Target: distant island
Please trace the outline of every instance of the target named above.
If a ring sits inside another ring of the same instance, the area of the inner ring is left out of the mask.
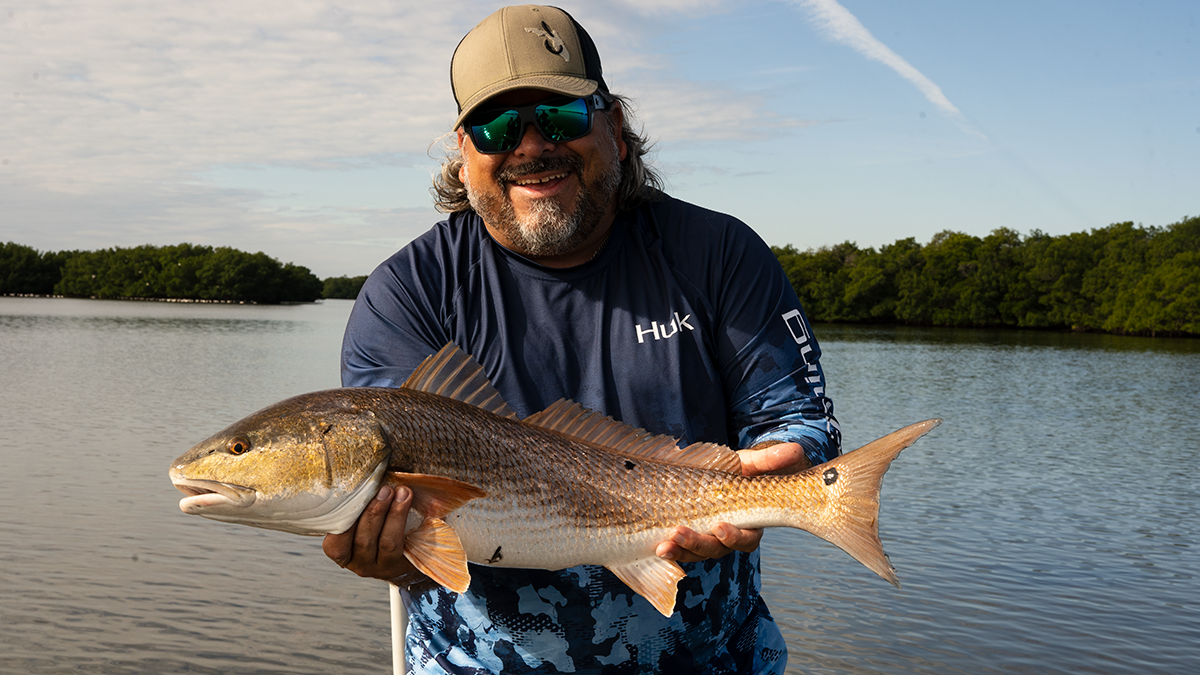
[[[278,261],[261,252],[249,253],[232,248],[193,245],[117,247],[92,251],[39,252],[27,246],[10,242],[0,245],[0,295],[56,295],[70,297],[117,299],[180,300],[273,304],[311,302],[324,298],[354,298],[366,277],[318,279],[308,268]]]
[[[811,320],[822,322],[907,324],[958,327],[1004,327],[1090,331],[1152,336],[1200,336],[1200,217],[1192,217],[1164,227],[1142,227],[1126,221],[1088,232],[1054,236],[1035,231],[1025,237],[1003,227],[982,238],[958,232],[942,231],[924,246],[909,237],[878,249],[860,248],[850,242],[801,252],[790,246],[773,248]]]
[[[910,237],[879,248],[861,248],[851,242],[801,251],[792,246],[772,247],[811,320],[818,322],[897,324],[957,327],[1003,327],[1104,332],[1152,336],[1200,336],[1200,216],[1162,227],[1118,223],[1088,232],[1051,236],[1036,230],[1025,236],[1005,227],[982,237],[944,230],[923,246]],[[0,295],[58,295],[76,297],[168,299],[265,303],[310,302],[323,298],[356,298],[366,276],[319,279],[305,267],[280,263],[265,254],[187,244],[42,253],[12,242],[0,245]]]

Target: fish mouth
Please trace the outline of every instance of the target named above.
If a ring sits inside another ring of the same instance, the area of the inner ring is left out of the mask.
[[[252,505],[256,500],[257,492],[251,488],[217,481],[181,478],[172,478],[173,485],[187,496],[180,501],[180,509],[186,513],[196,513],[214,507],[224,507],[243,508]]]

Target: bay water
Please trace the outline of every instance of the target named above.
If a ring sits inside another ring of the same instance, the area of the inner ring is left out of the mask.
[[[1200,666],[1200,535],[1195,513],[1200,506],[1200,340],[1135,338],[1057,333],[816,325],[831,393],[848,450],[921,418],[942,417],[945,424],[901,455],[884,480],[880,534],[905,587],[898,592],[840,551],[802,532],[772,529],[763,544],[764,593],[790,647],[789,673],[1179,673]],[[219,523],[182,514],[166,472],[172,458],[239,417],[290,395],[338,386],[338,353],[350,301],[291,306],[212,305],[0,297],[0,673],[384,673],[391,667],[386,586],[340,570],[320,552],[321,540]]]

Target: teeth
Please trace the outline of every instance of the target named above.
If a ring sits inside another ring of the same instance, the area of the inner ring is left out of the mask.
[[[538,179],[527,179],[514,181],[516,184],[521,186],[542,183],[557,179],[564,178],[569,174],[566,173],[562,173]]]

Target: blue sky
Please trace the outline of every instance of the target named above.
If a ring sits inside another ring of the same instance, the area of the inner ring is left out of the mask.
[[[768,243],[805,249],[849,241],[874,248],[908,236],[924,243],[942,229],[985,235],[998,227],[1063,234],[1125,221],[1162,226],[1200,212],[1200,2],[967,2],[631,0],[560,3],[593,34],[612,90],[632,96],[672,194],[748,221]],[[456,115],[448,84],[448,61],[460,37],[499,4],[471,2],[399,2],[98,0],[74,3],[0,1],[0,239],[49,250],[181,243],[228,245],[307,266],[321,277],[364,274],[442,217],[430,207],[429,176],[438,166],[439,142]]]

